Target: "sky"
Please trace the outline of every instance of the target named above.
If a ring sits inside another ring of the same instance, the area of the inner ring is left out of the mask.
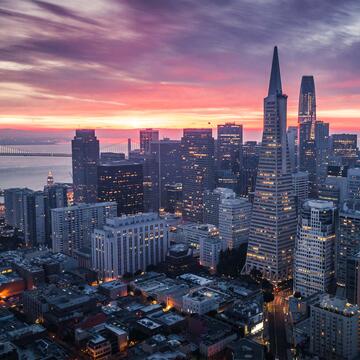
[[[299,89],[302,75],[315,75],[318,118],[330,122],[332,129],[360,130],[360,0],[354,0],[115,0],[0,0],[0,127],[27,130],[72,129],[76,127],[92,127],[106,129],[213,127],[226,121],[233,121],[244,124],[245,129],[258,129],[262,128],[263,100],[267,91],[273,46],[278,45],[284,93],[288,94],[288,124],[296,124]]]

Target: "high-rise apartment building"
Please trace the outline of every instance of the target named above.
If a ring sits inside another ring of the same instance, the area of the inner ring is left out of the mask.
[[[145,214],[130,215],[108,219],[103,226],[98,226],[94,231],[92,238],[92,260],[93,268],[99,273],[101,278],[115,278],[126,273],[133,273],[139,270],[146,271],[147,266],[152,265],[156,265],[164,260],[167,253],[168,245],[168,232],[165,220],[161,219],[156,213],[143,213]]]
[[[205,190],[212,190],[215,184],[214,177],[214,142],[211,129],[185,129],[181,141],[181,156],[183,180],[183,218],[188,221],[199,222],[203,222],[203,194]]]
[[[306,172],[302,172],[300,171],[292,174],[293,188],[294,193],[297,212],[298,215],[300,213],[303,202],[309,197],[309,174]]]
[[[223,245],[223,249],[234,249],[239,247],[240,245],[248,242],[250,226],[252,205],[246,198],[228,198],[226,199],[222,199],[219,206],[219,229],[220,235]]]
[[[310,306],[310,352],[318,357],[322,359],[343,360],[353,360],[358,359],[358,334],[359,312],[358,306],[350,304],[344,299],[324,294],[320,301]]]
[[[335,269],[335,252],[336,226],[336,208],[332,202],[317,200],[307,200],[303,205],[299,220],[296,241],[294,261],[294,292],[300,292],[302,296],[306,297],[318,292],[327,292],[334,283]]]
[[[292,271],[292,260],[296,229],[296,209],[293,195],[291,171],[286,132],[286,118],[287,96],[282,93],[280,70],[277,49],[275,46],[268,95],[264,100],[264,128],[255,191],[246,264],[244,270],[248,273],[254,269],[258,270],[269,280],[273,282],[279,282],[290,278]]]
[[[98,201],[103,202],[117,202],[117,215],[120,216],[126,214],[135,214],[144,210],[143,170],[143,164],[125,160],[108,163],[103,163],[98,166],[98,180],[97,184],[98,194]]]
[[[336,245],[336,275],[337,285],[343,287],[345,286],[347,277],[346,268],[347,259],[352,256],[360,252],[360,201],[354,201],[348,200],[341,206],[339,214],[339,227]]]
[[[159,131],[151,128],[146,128],[148,129],[144,129],[140,130],[140,151],[145,154],[150,152],[150,146],[151,142],[158,141],[159,141]]]
[[[74,190],[74,201],[77,203],[95,203],[97,200],[97,167],[99,163],[99,142],[95,135],[95,130],[82,129],[80,130],[76,130],[76,134],[72,142],[72,170]]]
[[[203,222],[209,224],[215,225],[217,228],[219,225],[219,209],[222,199],[233,199],[237,196],[233,190],[226,188],[222,188],[218,187],[212,191],[207,189],[204,193],[204,215]]]
[[[52,231],[52,248],[54,252],[62,252],[69,255],[73,255],[73,252],[82,248],[91,246],[91,234],[96,227],[104,225],[107,218],[115,217],[117,213],[117,207],[115,202],[104,202],[106,203],[84,204],[80,204],[69,207],[61,208],[56,208],[51,210]]]
[[[6,223],[21,230],[23,234],[25,243],[33,246],[46,244],[46,209],[47,203],[45,194],[41,191],[34,191],[27,188],[12,188],[10,189],[6,189],[4,193],[5,207],[5,219]]]

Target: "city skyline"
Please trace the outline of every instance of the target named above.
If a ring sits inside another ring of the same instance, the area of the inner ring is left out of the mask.
[[[261,1],[228,1],[223,4],[210,2],[205,5],[188,1],[151,1],[151,12],[147,1],[92,1],[91,7],[82,1],[64,1],[59,5],[53,1],[3,1],[0,11],[4,29],[17,29],[10,34],[5,31],[0,46],[0,69],[2,76],[0,87],[0,103],[3,110],[0,119],[0,128],[14,128],[46,131],[51,128],[67,129],[76,127],[115,128],[147,128],[156,123],[156,128],[213,127],[228,120],[242,123],[245,129],[262,129],[262,95],[265,91],[268,74],[266,63],[267,55],[274,45],[278,45],[282,52],[283,63],[284,91],[288,96],[289,126],[297,123],[298,90],[302,75],[313,75],[316,82],[318,120],[329,121],[333,129],[360,130],[353,122],[360,114],[359,97],[360,76],[357,64],[360,5],[355,1],[348,1],[340,6],[335,2],[319,1],[309,6],[297,6],[295,1],[284,7],[280,2],[268,3]]]

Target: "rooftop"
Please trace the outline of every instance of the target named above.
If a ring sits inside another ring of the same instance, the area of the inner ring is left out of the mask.
[[[336,297],[331,297],[330,295],[326,294],[320,299],[320,302],[316,305],[319,307],[325,310],[326,310],[345,316],[350,317],[355,316],[359,316],[359,308],[357,305],[353,305],[347,302],[347,300],[342,298]]]
[[[187,281],[197,285],[202,286],[209,285],[213,283],[213,280],[193,274],[189,273],[186,273],[179,276],[178,277],[179,279]]]
[[[139,320],[138,319],[137,323],[151,330],[154,330],[161,327],[161,324],[158,323],[148,318],[143,318]]]

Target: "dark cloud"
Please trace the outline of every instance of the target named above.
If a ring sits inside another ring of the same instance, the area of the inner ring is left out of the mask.
[[[40,0],[32,0],[33,2],[41,8],[55,15],[62,17],[68,18],[90,24],[95,25],[97,25],[97,22],[92,19],[86,18],[78,15],[74,12],[71,11],[65,7],[55,4]]]
[[[97,93],[131,89],[141,83],[182,83],[209,88],[238,85],[242,88],[266,87],[267,74],[269,70],[272,48],[275,44],[279,46],[282,71],[286,89],[291,94],[290,101],[296,102],[300,78],[303,73],[313,74],[322,81],[321,91],[328,96],[335,96],[337,82],[360,78],[359,58],[360,54],[360,1],[310,0],[136,0],[82,0],[64,1],[59,4],[49,0],[32,0],[32,9],[27,1],[13,0],[0,5],[0,20],[12,35],[10,39],[0,41],[0,60],[30,65],[34,68],[15,72],[3,70],[2,81],[12,81],[37,86],[50,92],[75,92],[92,93],[95,86]],[[357,94],[359,90],[353,82],[341,87],[340,93]],[[43,66],[44,61],[64,64],[55,68]]]

